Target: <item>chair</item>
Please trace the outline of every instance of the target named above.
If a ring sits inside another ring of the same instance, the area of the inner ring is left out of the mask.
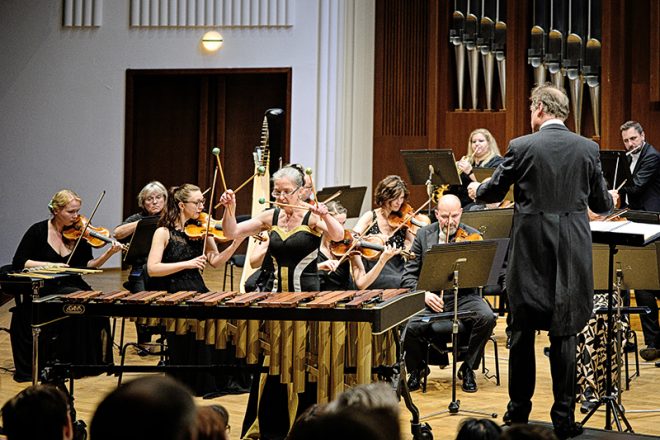
[[[452,336],[452,319],[440,320],[433,323],[433,336],[430,338],[425,338],[426,346],[426,354],[425,358],[426,366],[430,366],[431,355],[434,351],[437,355],[446,356],[454,352],[451,344]],[[495,377],[497,386],[500,386],[500,377],[498,351],[498,346],[496,340],[492,334],[488,340],[493,343],[493,347],[495,362],[495,375],[490,375],[486,364],[486,360],[482,352],[482,372],[488,380]],[[467,341],[464,340],[468,329],[459,318],[459,326],[458,330],[459,336],[459,345],[458,349],[459,359],[467,350]],[[427,379],[428,375],[424,375],[422,382],[422,392],[426,393]]]
[[[234,267],[244,268],[246,254],[235,254],[225,263],[225,267],[223,283],[223,291],[226,290],[226,284],[228,276],[230,280],[230,290],[234,291],[234,286],[233,282],[234,278]]]
[[[631,381],[636,377],[639,376],[640,371],[639,366],[639,361],[638,344],[636,332],[631,329],[628,332],[626,339],[632,342],[630,346],[630,350],[624,347],[624,360],[626,380],[625,384],[626,388],[624,389],[629,390]],[[629,355],[634,352],[635,366],[635,372],[630,376],[629,367]]]
[[[244,268],[245,262],[246,254],[235,254],[225,263],[225,267],[223,281],[223,290],[226,290],[226,283],[228,276],[230,280],[230,290],[234,290],[233,284],[234,274],[234,267]],[[239,223],[250,219],[252,217],[249,215],[238,215],[236,218],[236,222]]]
[[[123,367],[125,364],[125,358],[128,347],[134,347],[138,350],[144,350],[143,346],[156,347],[160,348],[156,351],[146,351],[146,355],[154,355],[161,356],[158,365],[166,365],[169,361],[169,356],[165,337],[163,336],[153,343],[152,342],[148,343],[139,344],[136,342],[128,342],[122,345],[120,352],[120,367],[118,375],[118,381],[117,386],[121,385],[123,377]]]

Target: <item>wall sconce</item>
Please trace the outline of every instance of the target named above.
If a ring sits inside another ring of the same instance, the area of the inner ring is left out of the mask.
[[[210,31],[206,32],[202,38],[202,44],[205,49],[210,52],[214,52],[220,49],[223,44],[223,38],[221,34],[216,31]]]

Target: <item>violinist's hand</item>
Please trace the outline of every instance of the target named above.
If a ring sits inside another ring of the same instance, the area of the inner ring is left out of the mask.
[[[236,206],[236,199],[235,194],[232,189],[227,189],[222,195],[219,200],[219,203],[227,208],[232,208]],[[232,209],[231,212],[235,212]]]
[[[382,253],[380,258],[383,262],[384,263],[391,259],[393,256],[401,254],[402,249],[388,244],[384,246],[384,249]]]
[[[425,302],[428,307],[435,312],[439,313],[444,310],[444,301],[440,296],[426,290],[425,295]]]
[[[468,195],[472,200],[476,200],[477,196],[477,190],[479,187],[481,183],[479,182],[472,182],[467,186]]]
[[[339,261],[337,260],[327,260],[323,262],[318,264],[318,269],[321,270],[326,271],[335,272],[339,266]]]
[[[612,190],[608,190],[608,191],[611,196],[612,197],[614,206],[617,207],[621,205],[619,205],[620,201],[620,197],[618,191],[619,190],[613,189]]]
[[[312,213],[316,214],[320,217],[322,217],[329,214],[329,213],[328,209],[326,205],[322,203],[317,203],[315,204],[311,204],[310,203],[309,208]]]
[[[188,269],[197,269],[202,270],[204,269],[206,265],[207,259],[206,255],[201,255],[197,257],[187,261],[188,265]]]
[[[457,162],[457,168],[466,175],[470,175],[472,171],[472,166],[469,162],[469,161],[464,158],[463,158]]]
[[[112,241],[111,246],[108,250],[109,255],[113,255],[117,253],[122,251],[124,249],[124,245],[121,243],[117,241]]]

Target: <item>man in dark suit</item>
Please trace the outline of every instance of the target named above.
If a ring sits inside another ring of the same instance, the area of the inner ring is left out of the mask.
[[[535,335],[537,330],[548,330],[550,341],[550,362],[554,401],[551,411],[551,417],[557,436],[562,439],[579,435],[583,429],[574,421],[576,369],[576,334],[582,330],[592,313],[593,299],[592,242],[586,207],[597,213],[606,213],[613,209],[616,192],[608,193],[601,169],[598,145],[569,131],[563,123],[569,112],[569,102],[564,90],[548,84],[535,87],[531,95],[531,128],[535,133],[511,140],[504,160],[488,182],[471,184],[468,189],[471,196],[485,202],[495,202],[503,199],[510,186],[514,184],[515,206],[508,261],[507,288],[511,312],[511,336],[509,384],[510,400],[504,422],[515,423],[528,423],[535,383]]]
[[[444,195],[439,199],[435,212],[438,222],[425,226],[417,232],[411,250],[418,258],[407,261],[402,278],[402,287],[416,289],[425,254],[435,244],[455,241],[458,230],[468,234],[480,234],[477,230],[460,223],[462,211],[460,199],[454,195]],[[459,289],[458,307],[459,311],[470,311],[474,314],[461,320],[470,329],[468,345],[458,376],[462,381],[462,389],[466,392],[477,392],[477,385],[474,372],[480,363],[483,349],[491,334],[496,323],[496,319],[492,310],[475,289]],[[423,364],[423,345],[422,338],[432,338],[439,330],[442,323],[417,321],[410,322],[404,343],[406,354],[406,365],[411,374],[409,384],[413,390],[419,388],[419,378],[427,373],[427,366]],[[428,313],[436,313],[444,311],[452,311],[454,306],[454,292],[445,292],[443,296],[437,292],[426,292],[425,299]],[[449,235],[447,239],[447,227]]]
[[[646,142],[643,128],[638,122],[628,121],[620,127],[623,142],[627,151],[627,155],[631,161],[630,166],[632,178],[622,189],[622,200],[626,201],[629,208],[637,210],[660,212],[660,155],[654,147]],[[623,198],[623,192],[627,196]]]
[[[645,134],[641,124],[635,121],[627,121],[620,128],[622,139],[628,155],[631,160],[630,164],[632,177],[632,182],[623,187],[623,191],[627,196],[628,205],[631,209],[660,212],[660,153],[645,140]],[[640,350],[640,356],[647,361],[652,361],[660,357],[660,328],[658,320],[658,310],[656,298],[660,298],[660,291],[635,290],[636,305],[650,307],[651,314],[641,314],[640,318],[646,347]]]

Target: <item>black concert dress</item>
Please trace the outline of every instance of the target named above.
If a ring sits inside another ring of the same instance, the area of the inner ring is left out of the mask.
[[[404,258],[399,255],[395,255],[388,260],[377,278],[368,288],[371,289],[382,289],[399,288],[404,270],[405,262]],[[402,228],[398,231],[385,243],[402,249],[405,245],[406,230]],[[365,271],[368,272],[376,265],[378,260],[368,260],[363,258],[363,263],[365,267]],[[377,222],[366,232],[366,235],[374,235],[382,233]],[[372,211],[373,215],[373,222],[377,217],[376,211]]]
[[[272,292],[301,291],[320,291],[317,263],[322,234],[310,228],[308,224],[311,212],[306,213],[301,225],[288,232],[277,226],[280,210],[275,208],[272,222],[273,226],[270,232],[269,253],[273,256],[275,277]],[[289,393],[290,384],[281,384],[279,376],[262,374],[261,381],[254,380],[243,425],[241,438],[256,435],[261,439],[284,439],[294,421],[303,411],[316,402],[316,385],[306,381],[304,393]],[[259,397],[259,381],[263,383],[263,389]]]
[[[193,365],[234,364],[238,361],[235,356],[235,348],[229,344],[226,350],[216,350],[214,346],[205,344],[204,338],[197,340],[193,329],[187,329],[186,334],[177,334],[173,331],[167,332],[168,350],[171,365]],[[248,392],[250,381],[248,374],[232,374],[222,373],[218,374],[207,371],[181,371],[177,371],[172,374],[191,388],[195,395],[232,394]],[[173,293],[181,291],[196,291],[202,293],[209,291],[199,270],[195,269],[187,269],[162,277],[149,277],[148,282],[149,290],[163,290]],[[181,231],[169,228],[170,238],[162,256],[162,263],[172,263],[190,260],[201,255],[203,250],[203,240],[191,240]]]
[[[72,317],[43,327],[40,339],[40,369],[48,363],[56,362],[86,365],[96,365],[111,364],[113,360],[112,345],[109,319],[104,317]],[[11,323],[11,340],[16,372],[14,378],[18,381],[30,381],[32,369],[31,295],[23,295],[17,298],[17,306],[13,311]],[[48,243],[48,219],[32,225],[24,235],[15,253],[12,264],[14,271],[22,271],[27,260],[42,261],[54,263],[66,263],[70,255],[59,255]],[[40,296],[71,293],[76,291],[93,289],[77,273],[47,284],[40,292]],[[86,268],[88,261],[93,259],[92,248],[84,239],[79,245],[69,263],[71,267]],[[42,321],[50,320],[48,316],[42,316]]]

